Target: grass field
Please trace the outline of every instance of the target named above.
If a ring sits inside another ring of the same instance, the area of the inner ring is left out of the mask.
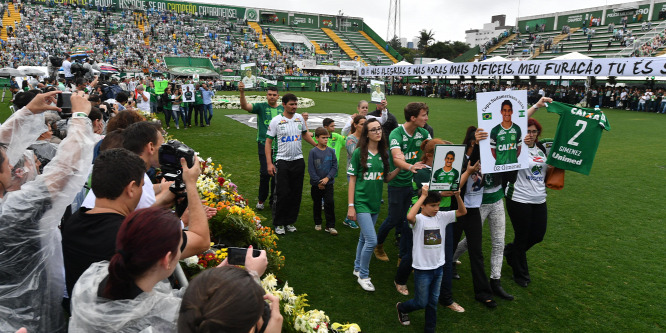
[[[462,315],[440,307],[438,314],[438,331],[557,332],[643,332],[666,330],[666,272],[663,265],[666,254],[665,208],[663,202],[666,198],[666,139],[664,135],[666,116],[628,111],[605,110],[613,131],[604,133],[590,177],[568,171],[564,190],[548,192],[549,221],[546,239],[528,252],[532,281],[528,288],[521,288],[510,280],[511,270],[505,263],[502,280],[506,291],[516,296],[514,301],[497,300],[500,306],[490,311],[474,300],[467,255],[458,269],[462,279],[453,282],[454,299],[467,310]],[[336,213],[339,236],[333,237],[323,231],[314,231],[307,173],[304,183],[304,194],[297,226],[298,232],[280,237],[279,246],[288,260],[278,275],[299,293],[307,293],[310,306],[323,310],[335,321],[359,323],[364,332],[418,332],[423,330],[424,311],[411,313],[411,327],[401,327],[396,318],[395,303],[410,298],[396,293],[392,280],[396,269],[397,247],[387,242],[388,263],[372,259],[370,266],[371,277],[377,291],[371,294],[362,290],[351,273],[359,231],[350,229],[340,224],[346,213],[346,180],[342,172],[336,180]],[[240,110],[215,110],[211,127],[173,130],[169,132],[195,149],[205,158],[209,156],[221,163],[252,206],[256,203],[259,167],[255,144],[256,131],[223,115],[245,112]],[[476,103],[461,101],[390,96],[389,109],[403,122],[402,109],[410,101],[426,101],[430,107],[430,122],[437,137],[456,142],[462,141],[466,127],[476,123]],[[357,101],[368,96],[342,93],[301,93],[296,95],[313,98],[317,106],[302,110],[311,113],[343,112],[353,114]],[[543,137],[553,137],[559,117],[542,109],[535,116],[544,126]],[[490,243],[487,225],[484,229],[484,250],[487,274],[489,270]],[[507,215],[506,241],[513,240],[513,231]],[[378,226],[386,216],[386,205],[382,205]],[[265,224],[270,225],[270,213],[264,209]],[[342,152],[340,160],[346,162],[346,153]],[[304,143],[304,152],[312,148]]]
[[[550,331],[619,331],[636,332],[666,330],[666,307],[661,303],[666,297],[666,280],[663,262],[666,257],[666,233],[663,201],[666,197],[666,157],[666,139],[662,134],[666,124],[666,115],[606,110],[613,130],[604,133],[590,177],[568,171],[564,190],[548,192],[549,224],[545,240],[528,252],[533,281],[528,288],[521,288],[510,280],[511,270],[504,264],[503,281],[506,290],[517,297],[513,302],[497,299],[499,307],[490,311],[474,300],[467,256],[463,256],[459,269],[462,279],[454,282],[454,299],[467,310],[462,315],[441,307],[438,314],[439,331],[486,331],[517,332]],[[307,174],[296,233],[281,237],[279,245],[287,259],[286,266],[279,274],[301,293],[307,293],[311,306],[326,311],[332,320],[356,322],[367,332],[423,331],[424,317],[423,311],[411,314],[412,326],[406,329],[397,322],[394,305],[409,298],[395,292],[392,281],[396,268],[397,246],[387,245],[390,262],[371,261],[371,277],[378,291],[369,293],[362,290],[351,273],[359,231],[347,228],[340,223],[346,213],[346,179],[341,175],[336,181],[336,214],[340,235],[336,237],[314,230]],[[194,147],[204,157],[211,156],[222,163],[251,205],[255,205],[258,189],[258,168],[255,139],[256,131],[223,115],[244,112],[240,110],[216,110],[211,127],[172,131],[173,135]],[[454,100],[427,99],[393,96],[389,100],[389,109],[403,122],[402,108],[410,101],[426,101],[430,107],[430,124],[438,137],[455,142],[462,142],[466,127],[476,123],[476,103]],[[368,96],[339,93],[302,93],[297,95],[314,99],[317,106],[301,110],[311,113],[354,113],[357,101]],[[553,137],[559,117],[542,109],[535,116],[544,126],[543,137]],[[487,266],[491,243],[485,226],[484,250]],[[513,232],[507,215],[507,241],[513,240]],[[386,217],[386,205],[383,205],[377,225]],[[344,151],[339,160],[347,161]],[[270,213],[264,210],[269,225]],[[304,143],[304,152],[311,148]]]

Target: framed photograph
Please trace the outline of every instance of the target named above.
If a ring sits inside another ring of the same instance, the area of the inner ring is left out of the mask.
[[[527,152],[527,147],[523,141],[527,131],[527,90],[518,90],[516,91],[504,91],[481,93],[477,94],[477,106],[478,128],[482,129],[489,134],[488,139],[479,141],[480,148],[481,168],[482,173],[495,173],[523,169],[528,167],[529,158]]]
[[[191,102],[195,102],[195,88],[193,84],[183,84],[182,87],[182,94],[183,102],[187,102],[187,103]]]
[[[379,104],[380,103],[385,99],[385,85],[383,81],[371,80],[371,102]]]
[[[257,68],[256,63],[247,63],[245,64],[241,64],[240,68],[241,70],[241,81],[245,86],[246,89],[254,88],[257,87]]]
[[[465,155],[465,145],[437,145],[435,149],[430,184],[429,186],[430,190],[443,191],[459,191],[460,178],[462,174],[463,162]]]

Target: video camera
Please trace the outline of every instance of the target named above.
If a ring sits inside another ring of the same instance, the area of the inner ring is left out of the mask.
[[[183,184],[181,158],[185,158],[188,167],[192,168],[195,162],[195,153],[193,149],[182,143],[176,140],[169,140],[160,147],[158,154],[159,161],[164,179],[175,182],[168,189],[176,195],[176,212],[179,217],[187,207],[187,199],[185,191],[185,184]]]

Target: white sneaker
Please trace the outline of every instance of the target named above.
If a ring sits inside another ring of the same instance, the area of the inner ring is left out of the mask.
[[[325,231],[329,233],[333,236],[339,235],[338,234],[338,233],[336,229],[334,228],[326,228]]]
[[[369,278],[363,279],[359,277],[357,280],[357,281],[362,288],[366,291],[375,291],[375,287],[374,286],[371,282],[371,279]]]
[[[315,229],[316,231],[320,231],[321,229],[321,225],[315,225]]]
[[[360,271],[354,270],[353,273],[353,275],[357,277],[357,279],[360,278]]]
[[[263,210],[265,208],[264,203],[257,203],[256,208],[258,210]]]
[[[279,226],[275,228],[275,233],[279,235],[284,235],[285,233],[285,228],[283,226]]]
[[[297,228],[292,225],[287,225],[286,228],[286,230],[290,232],[294,232],[297,231]]]

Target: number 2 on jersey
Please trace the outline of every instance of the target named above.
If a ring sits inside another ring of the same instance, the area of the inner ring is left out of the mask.
[[[568,144],[573,146],[577,146],[580,144],[579,143],[575,141],[585,130],[587,125],[587,122],[583,120],[578,120],[575,125],[577,127],[582,125],[582,127],[576,134],[572,136],[568,142]]]

